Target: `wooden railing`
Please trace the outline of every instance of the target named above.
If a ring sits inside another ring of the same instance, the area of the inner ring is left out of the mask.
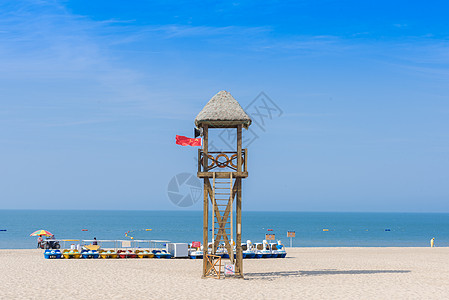
[[[214,151],[208,152],[207,157],[201,148],[198,151],[198,172],[210,172],[212,169],[215,172],[228,172],[232,170],[236,172],[247,172],[247,149],[242,149],[241,170],[238,170],[238,155],[237,151]]]

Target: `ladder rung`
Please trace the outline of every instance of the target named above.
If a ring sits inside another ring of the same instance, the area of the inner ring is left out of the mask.
[[[215,195],[228,195],[231,193],[215,193]]]
[[[229,184],[232,182],[220,182],[216,181],[215,184]]]
[[[214,188],[217,189],[222,189],[226,190],[230,188],[217,187]]]

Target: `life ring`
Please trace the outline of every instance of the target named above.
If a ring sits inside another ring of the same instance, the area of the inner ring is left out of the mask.
[[[213,156],[209,154],[207,156],[211,161],[212,163],[206,167],[209,169],[211,168],[215,165],[215,161]]]
[[[224,168],[228,166],[229,161],[229,157],[225,154],[223,153],[221,153],[217,155],[215,159],[216,162],[218,167],[220,168]],[[219,161],[220,156],[221,157],[225,157],[226,160],[223,163]]]
[[[233,161],[236,157],[237,159],[237,154],[233,154],[230,158],[230,164],[233,168],[237,168],[237,165],[233,163]]]

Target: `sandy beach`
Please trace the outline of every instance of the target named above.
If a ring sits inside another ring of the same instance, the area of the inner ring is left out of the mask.
[[[449,248],[288,248],[288,257],[284,259],[244,260],[245,280],[231,279],[201,279],[201,261],[184,259],[160,260],[156,259],[74,260],[45,260],[41,250],[0,250],[0,299],[49,299],[72,298],[86,299],[125,298],[152,299],[186,299],[211,297],[220,299],[255,298],[298,299],[302,298],[323,299],[443,299],[449,295]]]

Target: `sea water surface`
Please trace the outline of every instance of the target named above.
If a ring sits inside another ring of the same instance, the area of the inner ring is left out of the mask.
[[[296,236],[292,241],[294,247],[384,247],[388,246],[403,247],[429,247],[431,238],[435,237],[435,246],[449,246],[449,213],[362,213],[294,212],[252,212],[244,211],[242,217],[243,241],[249,239],[255,242],[261,242],[267,233],[274,233],[287,247],[291,243],[286,231],[296,231]],[[131,231],[129,235],[137,239],[159,239],[182,242],[202,241],[202,211],[100,211],[70,210],[0,210],[0,231],[0,243],[0,249],[35,248],[37,238],[28,236],[35,230],[44,229],[53,233],[57,239],[100,239],[126,240],[125,232]],[[143,229],[153,229],[148,232]]]

